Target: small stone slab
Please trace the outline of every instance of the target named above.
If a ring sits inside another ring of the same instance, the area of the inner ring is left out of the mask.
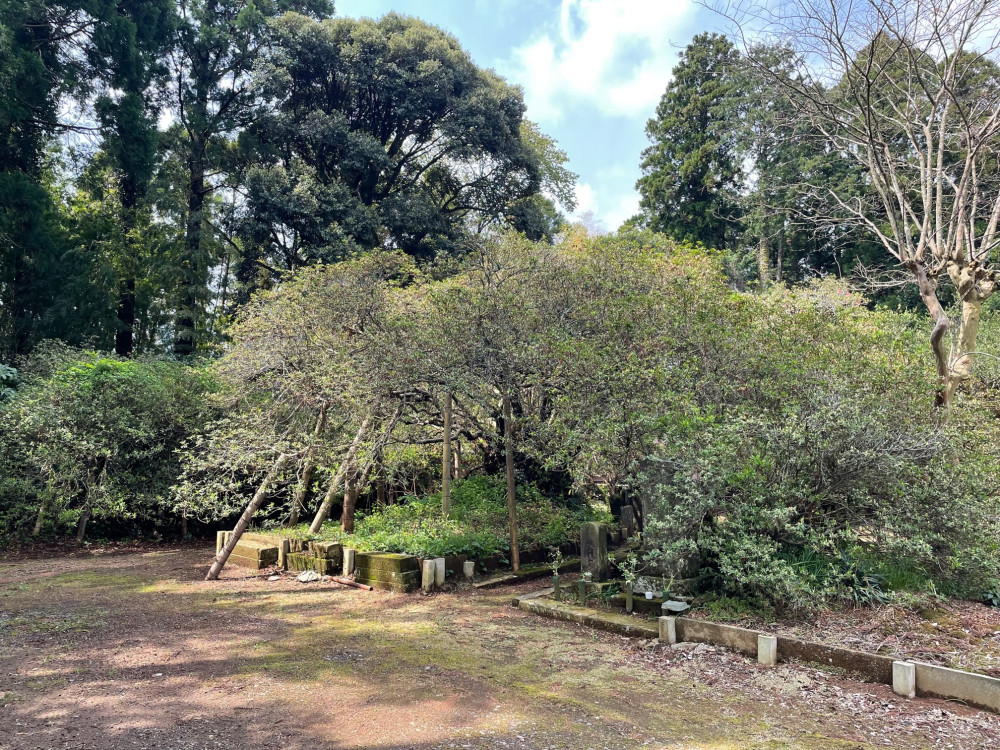
[[[679,614],[691,609],[690,605],[682,601],[674,600],[670,600],[662,602],[661,609],[674,614]]]

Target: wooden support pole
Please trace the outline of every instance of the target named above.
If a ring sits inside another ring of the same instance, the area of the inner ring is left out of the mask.
[[[280,475],[290,459],[286,454],[282,453],[263,480],[227,540],[225,544],[217,555],[207,575],[205,580],[216,580],[233,550],[248,527],[254,515],[266,498],[270,488]]]
[[[509,395],[503,395],[504,435],[506,467],[506,478],[508,502],[511,560],[512,567],[515,572],[520,570],[516,510],[516,491],[514,473],[513,438],[512,431],[512,419],[510,399]]]
[[[450,495],[451,475],[452,469],[451,462],[452,396],[450,392],[445,394],[443,411],[444,433],[442,463],[442,513],[447,519],[450,509]]]

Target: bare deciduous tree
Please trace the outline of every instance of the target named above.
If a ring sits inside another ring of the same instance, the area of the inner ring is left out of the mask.
[[[895,262],[910,274],[934,323],[930,337],[938,375],[937,405],[949,406],[957,387],[971,375],[982,303],[996,291],[1000,274],[991,264],[1000,222],[1000,2],[992,0],[784,0],[763,9],[757,4],[726,8],[747,39],[773,35],[794,46],[801,59],[800,75],[779,81],[801,114],[831,147],[862,166],[867,183],[862,191],[849,193],[835,185],[810,185],[816,193],[824,193],[837,214],[818,218],[858,224],[876,237]],[[937,293],[942,273],[956,286],[962,308],[957,336],[948,337],[951,324]],[[751,56],[755,45],[746,44]]]

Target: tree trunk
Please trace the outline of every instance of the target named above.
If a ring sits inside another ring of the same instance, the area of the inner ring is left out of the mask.
[[[450,492],[452,465],[451,452],[452,408],[452,394],[447,392],[444,396],[444,406],[443,413],[444,429],[442,463],[442,512],[444,517],[448,517],[450,510]]]
[[[937,387],[934,402],[935,407],[949,408],[950,391],[949,384],[950,366],[945,348],[945,336],[950,327],[950,322],[937,297],[937,281],[928,275],[926,266],[918,262],[913,267],[921,298],[934,324],[930,337],[930,344],[934,355],[937,377]]]
[[[355,458],[362,442],[368,431],[371,420],[371,415],[365,417],[336,475],[332,478],[327,492],[310,526],[310,533],[317,534],[329,516],[338,490],[350,466],[354,464]]]
[[[181,540],[186,541],[188,537],[188,520],[186,515],[181,515]]]
[[[32,534],[32,536],[38,536],[40,533],[43,526],[44,520],[50,504],[49,498],[45,496],[39,508]]]
[[[133,275],[121,282],[119,288],[119,298],[117,312],[117,327],[115,337],[115,351],[118,356],[127,357],[132,354],[134,347],[135,307],[135,279]]]
[[[181,264],[181,290],[175,333],[174,354],[178,356],[190,356],[195,352],[197,344],[196,335],[196,321],[202,262],[202,233],[204,221],[205,186],[205,170],[204,148],[198,139],[192,139],[190,156],[188,162],[189,171],[188,182],[188,208],[184,252]]]
[[[266,498],[270,488],[277,479],[289,460],[288,456],[282,453],[272,467],[251,499],[222,549],[218,554],[206,576],[206,580],[216,580],[233,550],[248,527],[254,515]]]
[[[291,527],[297,525],[300,512],[305,509],[308,499],[311,484],[316,465],[316,443],[325,429],[327,414],[327,405],[325,401],[321,406],[313,435],[313,443],[308,449],[303,460],[303,466],[299,482],[294,493],[292,505],[287,525]]]
[[[954,395],[959,387],[970,378],[974,361],[983,300],[977,292],[973,282],[958,287],[962,300],[961,307],[962,313],[957,344],[950,365],[947,402],[952,403]]]
[[[82,543],[85,537],[86,529],[89,520],[92,514],[89,504],[83,510],[79,519],[76,535],[76,539],[77,543]]]
[[[348,471],[343,503],[341,522],[341,528],[342,532],[350,534],[354,532],[355,513],[358,497],[358,472],[356,466],[352,466]]]
[[[453,454],[454,452],[454,479],[459,480],[464,478],[463,473],[461,450],[461,442],[455,440]]]
[[[516,491],[514,473],[513,437],[511,424],[512,420],[510,400],[509,396],[503,395],[505,458],[510,538],[511,562],[513,570],[516,572],[520,570],[516,510]]]
[[[381,476],[381,466],[378,469],[379,474],[376,483],[376,505],[380,508],[385,507],[387,503],[387,491],[385,479]]]
[[[759,280],[762,286],[768,282],[770,274],[770,252],[769,243],[767,237],[762,233],[759,242],[758,254]]]
[[[776,282],[781,283],[783,279],[783,266],[785,246],[786,242],[784,229],[783,226],[779,233],[779,238],[776,261],[775,278]]]

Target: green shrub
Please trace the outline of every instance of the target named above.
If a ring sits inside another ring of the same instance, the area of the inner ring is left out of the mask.
[[[440,494],[403,498],[402,502],[357,515],[354,534],[345,535],[333,524],[328,524],[320,534],[321,538],[341,541],[358,550],[396,552],[426,557],[438,557],[463,554],[479,559],[497,556],[506,557],[509,551],[508,512],[504,478],[481,476],[455,482],[452,489],[450,517],[442,518]],[[560,546],[577,538],[580,524],[592,520],[609,521],[607,511],[582,505],[572,508],[544,495],[532,483],[522,483],[518,488],[517,504],[519,547],[524,552]],[[303,526],[290,532],[296,536],[309,536]]]

